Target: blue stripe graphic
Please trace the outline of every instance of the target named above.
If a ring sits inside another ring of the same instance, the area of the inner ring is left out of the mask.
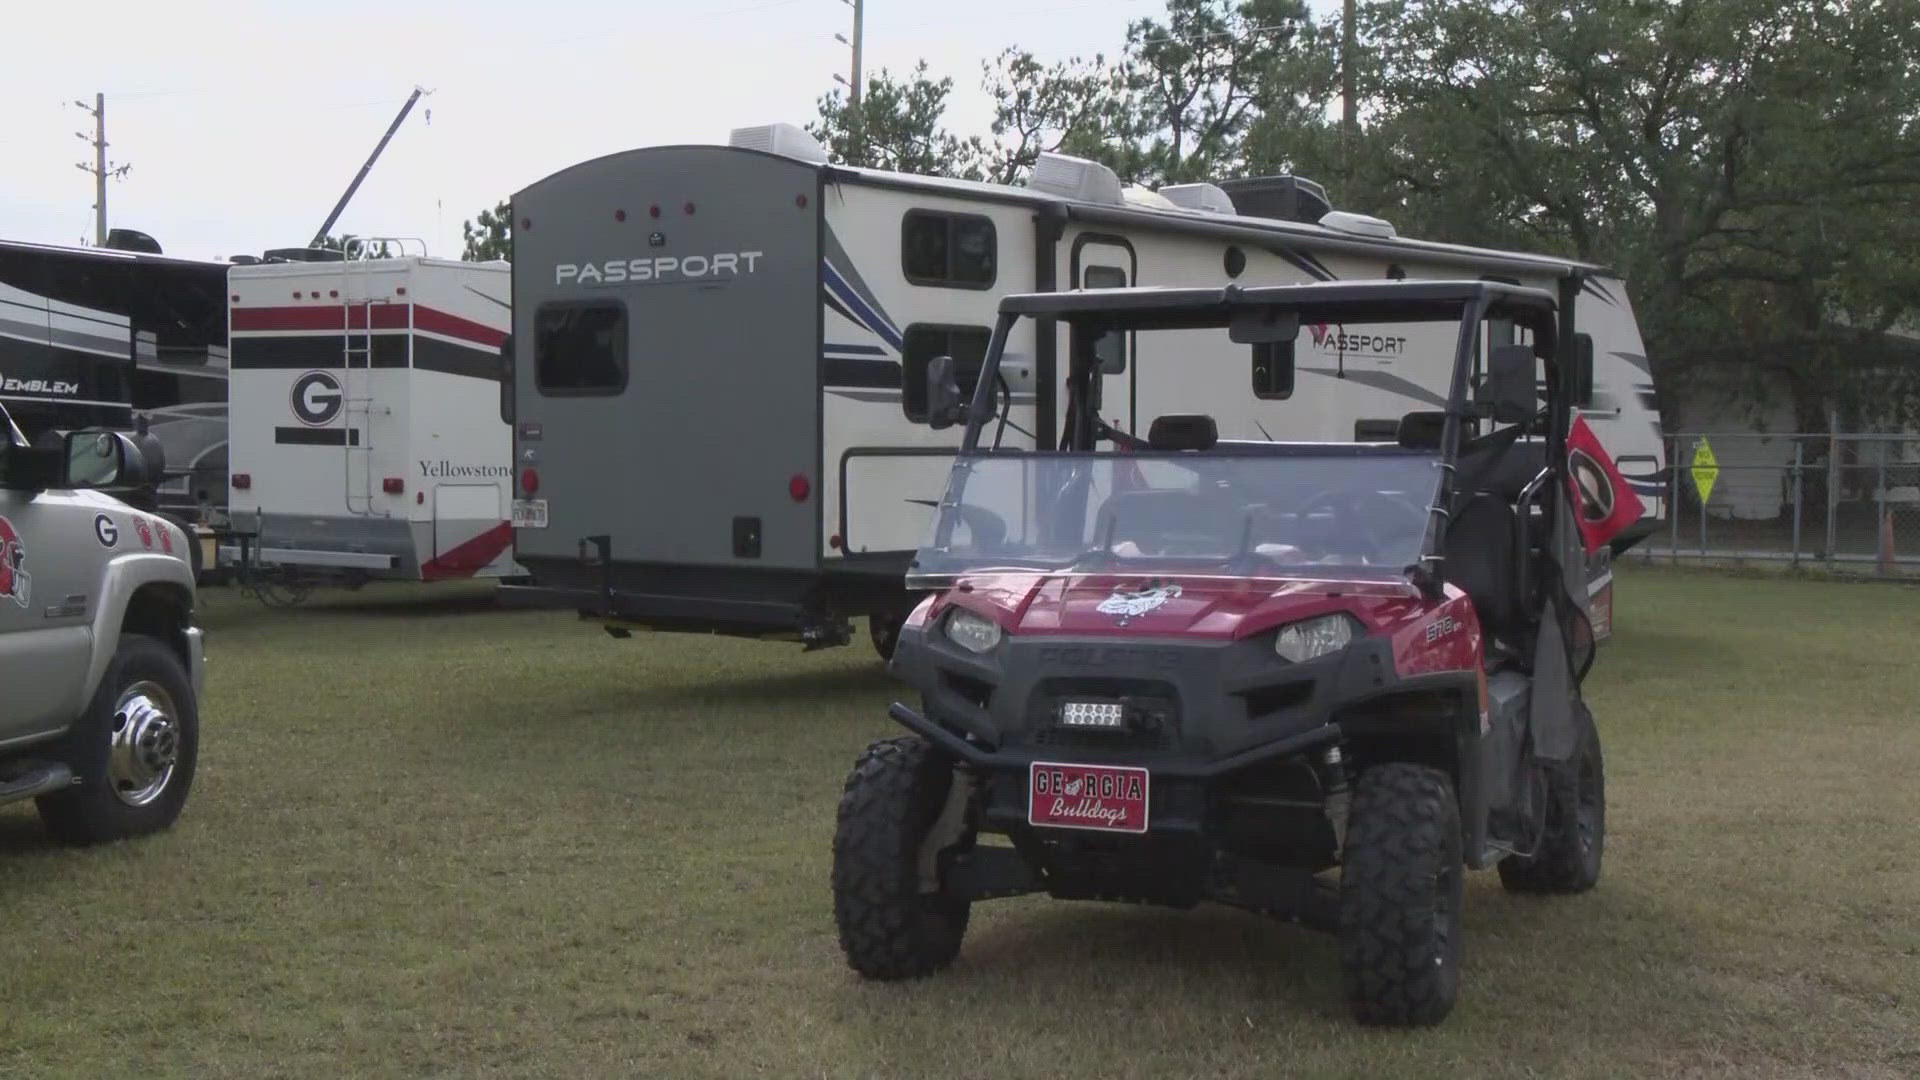
[[[858,321],[885,341],[896,350],[902,350],[903,342],[900,332],[870,306],[852,289],[830,261],[822,260],[823,281],[833,297],[855,314]]]

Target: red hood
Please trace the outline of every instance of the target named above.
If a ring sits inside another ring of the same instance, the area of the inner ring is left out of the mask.
[[[1390,639],[1398,672],[1403,676],[1442,671],[1479,670],[1482,637],[1473,605],[1457,587],[1448,585],[1442,598],[1429,602],[1408,584],[1389,582],[1343,582],[1179,576],[1160,577],[1007,573],[970,576],[914,613],[914,622],[932,622],[947,606],[959,606],[991,619],[1015,635],[1160,636],[1232,641],[1327,612],[1344,611],[1359,619],[1369,635]]]
[[[1353,613],[1372,630],[1379,631],[1428,606],[1409,585],[1385,582],[1338,582],[1184,576],[995,574],[966,579],[944,596],[939,606],[958,604],[994,619],[1012,633],[1029,634],[1168,636],[1236,639],[1291,621],[1337,610]]]

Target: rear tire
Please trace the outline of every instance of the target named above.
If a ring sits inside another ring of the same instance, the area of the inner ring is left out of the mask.
[[[1509,856],[1498,863],[1499,878],[1508,891],[1524,893],[1581,893],[1594,887],[1600,876],[1605,842],[1605,789],[1604,762],[1596,726],[1585,703],[1575,704],[1576,751],[1568,761],[1548,767],[1546,779],[1547,799],[1545,824],[1538,852],[1530,857]]]
[[[850,968],[869,979],[894,980],[927,975],[948,965],[957,954],[969,920],[971,901],[921,889],[918,852],[945,807],[953,777],[952,761],[915,736],[874,742],[862,755],[845,784],[834,843],[833,875],[834,908],[840,943]]]
[[[1464,892],[1463,848],[1459,813],[1452,784],[1444,772],[1424,765],[1396,762],[1372,766],[1360,774],[1350,803],[1340,888],[1340,947],[1346,996],[1354,1019],[1368,1025],[1431,1025],[1447,1017],[1458,998]]]
[[[125,633],[89,708],[66,739],[63,756],[78,778],[74,785],[36,801],[46,829],[63,843],[88,844],[148,834],[171,826],[188,798],[197,765],[197,707],[190,682],[179,657],[161,641],[142,635]]]

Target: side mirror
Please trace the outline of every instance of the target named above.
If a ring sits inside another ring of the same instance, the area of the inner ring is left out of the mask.
[[[1490,350],[1486,373],[1477,389],[1475,400],[1477,411],[1499,423],[1527,423],[1534,419],[1538,411],[1538,393],[1536,375],[1536,359],[1531,344],[1499,345]]]
[[[508,333],[500,346],[500,378],[498,410],[500,418],[504,423],[513,424],[515,417],[515,371],[514,338]]]
[[[1594,387],[1594,343],[1591,334],[1580,333],[1574,335],[1573,355],[1568,362],[1566,374],[1570,390],[1571,403],[1578,408],[1590,405],[1593,399]]]
[[[145,456],[139,446],[127,436],[118,432],[80,431],[67,434],[64,441],[64,466],[59,486],[68,489],[109,489],[143,482],[147,471]]]
[[[965,418],[966,403],[963,399],[957,378],[955,361],[949,356],[936,356],[928,362],[926,372],[927,424],[937,430],[949,427]]]

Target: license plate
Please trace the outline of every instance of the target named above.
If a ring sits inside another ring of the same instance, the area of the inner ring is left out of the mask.
[[[544,529],[548,527],[548,502],[544,499],[515,499],[512,503],[512,527],[516,529]]]
[[[1044,762],[1030,764],[1029,824],[1041,826],[1143,834],[1147,829],[1149,773],[1145,768]]]

